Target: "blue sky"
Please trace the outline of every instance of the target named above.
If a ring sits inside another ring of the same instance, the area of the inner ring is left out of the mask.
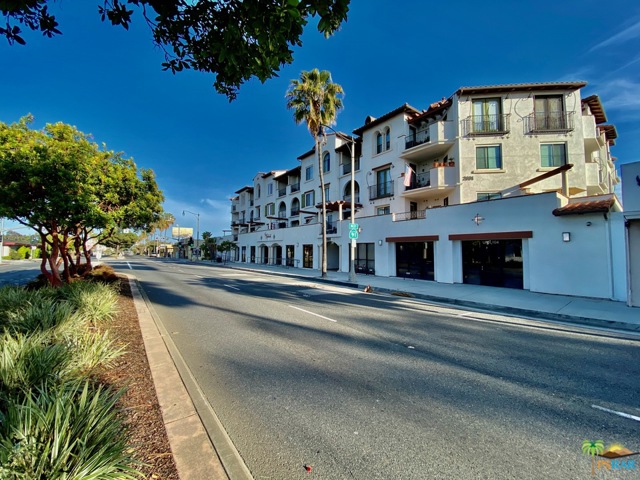
[[[27,46],[10,46],[0,38],[0,121],[11,123],[28,113],[35,115],[35,127],[58,121],[73,124],[109,147],[134,158],[139,167],[152,168],[166,197],[165,209],[175,215],[180,226],[195,227],[195,216],[182,216],[183,208],[201,214],[200,229],[220,236],[230,223],[230,198],[236,190],[250,182],[256,172],[297,166],[297,157],[312,147],[312,140],[305,127],[295,125],[290,112],[286,110],[284,97],[289,81],[312,68],[328,69],[345,90],[344,109],[338,116],[337,129],[348,132],[362,125],[367,115],[379,116],[406,102],[420,110],[463,86],[510,83],[579,80],[589,81],[582,95],[599,94],[610,122],[617,126],[619,138],[612,151],[620,164],[640,159],[640,3],[631,0],[477,1],[461,0],[454,2],[352,0],[349,18],[336,35],[326,41],[310,22],[293,64],[282,69],[279,77],[266,82],[252,81],[241,89],[238,99],[231,103],[212,89],[213,77],[195,72],[173,74],[161,71],[162,53],[152,45],[150,32],[138,14],[129,32],[100,21],[97,11],[98,0],[52,2],[50,9],[58,18],[63,35],[50,40],[32,32],[26,33]]]

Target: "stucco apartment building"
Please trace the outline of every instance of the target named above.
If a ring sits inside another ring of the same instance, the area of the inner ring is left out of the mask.
[[[350,134],[328,132],[320,148],[326,183],[329,270],[348,271],[350,258],[351,172],[355,181],[355,216],[359,233],[356,242],[356,271],[360,274],[394,276],[450,283],[471,283],[622,300],[627,298],[629,280],[625,276],[624,219],[614,188],[619,181],[610,150],[617,138],[616,128],[608,122],[601,100],[595,94],[582,99],[583,81],[465,87],[422,110],[405,104],[377,118],[370,116]],[[316,152],[314,148],[298,157],[298,164],[290,169],[258,173],[250,184],[238,190],[232,200],[232,237],[237,246],[236,261],[250,263],[276,263],[302,268],[319,269],[321,249],[320,185]]]

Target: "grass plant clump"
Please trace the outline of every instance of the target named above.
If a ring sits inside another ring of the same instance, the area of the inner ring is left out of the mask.
[[[124,427],[119,420],[116,403],[122,392],[112,392],[99,386],[95,387],[86,381],[70,383],[51,388],[46,385],[29,392],[19,401],[9,402],[0,426],[0,478],[9,480],[36,479],[44,480],[129,479],[141,478],[133,467],[134,460],[128,456]]]
[[[124,427],[119,420],[116,403],[122,392],[115,393],[99,384],[96,379],[124,350],[114,345],[105,329],[116,313],[117,295],[114,287],[100,283],[78,281],[60,288],[20,289],[12,287],[0,289],[0,479],[23,480],[140,478],[128,453]]]

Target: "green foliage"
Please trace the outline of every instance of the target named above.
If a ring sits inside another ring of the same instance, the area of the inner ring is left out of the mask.
[[[305,123],[315,142],[315,150],[317,157],[321,191],[322,219],[322,248],[321,275],[326,278],[327,272],[327,223],[324,172],[324,168],[319,141],[319,137],[324,134],[324,126],[330,126],[334,124],[338,112],[343,106],[341,96],[344,92],[341,86],[332,82],[330,72],[314,69],[310,71],[302,71],[299,80],[291,80],[290,85],[285,97],[287,101],[287,108],[293,111],[294,120],[296,124]]]
[[[57,387],[43,386],[26,394],[20,401],[9,401],[3,421],[0,424],[0,479],[30,479],[67,480],[104,479],[132,479],[142,477],[130,466],[134,461],[128,457],[123,425],[119,422],[116,403],[122,392],[114,393],[100,387],[94,387],[88,382],[76,382]]]
[[[121,394],[110,391],[87,380],[112,363],[123,351],[114,346],[107,333],[95,327],[112,318],[115,311],[115,293],[113,288],[97,283],[77,282],[58,289],[48,287],[32,291],[15,287],[0,289],[0,479],[101,479],[140,478],[133,467],[134,461],[128,456],[123,427],[119,420],[116,402]]]
[[[133,12],[128,6],[140,7],[152,32],[154,41],[165,53],[163,68],[174,73],[187,69],[192,69],[217,75],[214,86],[218,92],[233,100],[242,84],[254,76],[262,82],[277,75],[280,67],[293,62],[293,47],[302,46],[301,36],[310,17],[319,16],[317,29],[327,37],[332,35],[347,18],[350,0],[297,0],[275,1],[253,0],[234,1],[144,0],[104,0],[98,11],[102,19],[129,29]],[[16,0],[9,2],[0,2],[0,10],[7,20],[6,27],[0,27],[0,32],[11,43],[25,44],[20,28],[13,21],[33,30],[39,30],[48,37],[60,34],[56,20],[47,10],[48,0]]]
[[[26,259],[30,258],[31,254],[31,248],[26,246],[22,246],[18,248],[18,253],[21,259]]]
[[[31,130],[28,125],[33,118],[27,115],[17,123],[9,125],[0,122],[0,190],[4,193],[0,198],[0,216],[8,217],[31,227],[39,234],[42,249],[49,252],[50,282],[56,286],[62,283],[55,263],[60,256],[66,261],[74,251],[78,257],[84,252],[92,231],[99,231],[98,237],[104,241],[117,231],[126,228],[147,229],[161,218],[163,197],[151,170],[138,170],[132,159],[123,159],[121,154],[98,147],[89,137],[71,126],[60,123],[46,125],[43,131]],[[69,280],[74,272],[65,267],[65,280]]]

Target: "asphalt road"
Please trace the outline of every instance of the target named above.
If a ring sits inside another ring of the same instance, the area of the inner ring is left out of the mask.
[[[592,461],[581,453],[582,442],[588,439],[621,444],[633,451],[640,451],[639,337],[455,309],[398,297],[378,295],[314,282],[217,267],[183,264],[161,259],[128,258],[111,264],[138,277],[152,304],[255,479],[328,479],[590,479]],[[600,478],[638,478],[639,466],[632,472],[596,472]],[[598,409],[593,405],[635,416],[636,420]]]
[[[3,260],[0,266],[0,287],[8,285],[24,285],[38,276],[40,272],[40,261],[20,260]]]

